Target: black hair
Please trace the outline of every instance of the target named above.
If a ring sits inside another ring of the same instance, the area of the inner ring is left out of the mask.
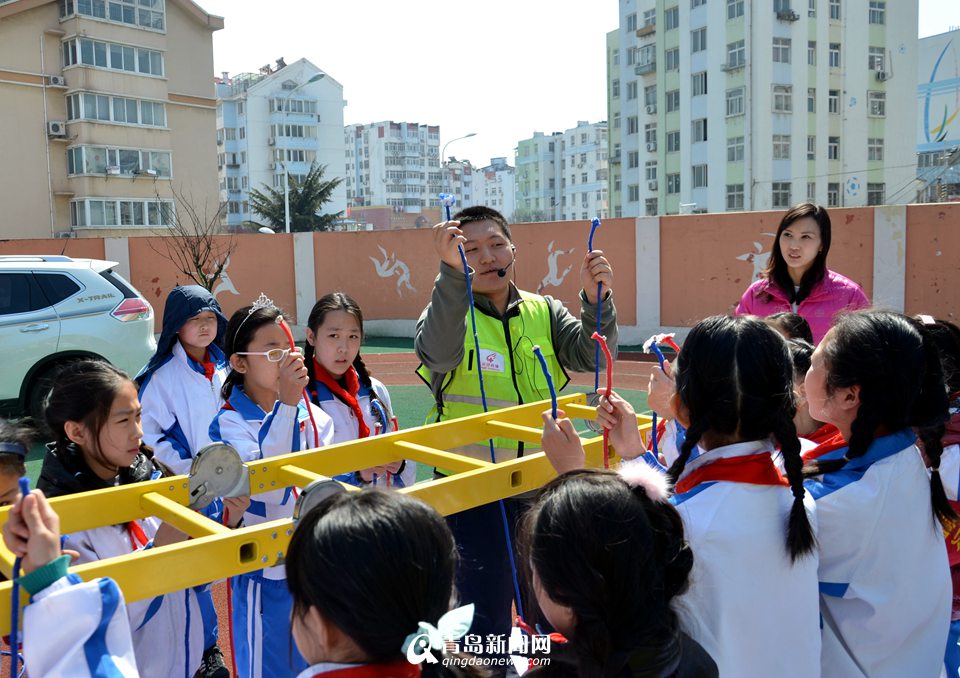
[[[802,339],[810,344],[814,344],[812,330],[807,320],[798,314],[791,312],[778,312],[766,317],[766,322],[782,334],[788,339]]]
[[[23,448],[24,454],[20,455],[15,452],[0,452],[0,474],[22,476],[26,475],[25,458],[29,453],[35,434],[33,427],[23,420],[10,420],[0,419],[0,443],[8,443]]]
[[[264,325],[276,324],[283,315],[281,310],[274,306],[259,307],[255,310],[251,304],[239,309],[233,313],[228,322],[224,342],[224,353],[228,360],[235,353],[247,351],[257,330]],[[244,374],[231,368],[222,386],[221,395],[224,401],[228,400],[235,386],[244,384]]]
[[[680,655],[680,625],[670,601],[686,590],[694,556],[684,537],[683,523],[677,510],[667,502],[651,499],[642,486],[632,487],[619,475],[610,471],[583,469],[563,473],[541,489],[535,504],[524,519],[521,540],[526,562],[531,564],[550,599],[573,610],[575,625],[569,648],[579,676],[632,676],[627,666],[633,654],[640,650],[651,652],[652,658],[670,663]]]
[[[484,206],[473,206],[462,209],[453,216],[453,219],[460,222],[461,227],[467,223],[487,220],[495,222],[499,227],[507,239],[512,243],[512,237],[511,230],[507,221],[503,215],[498,211],[492,208]]]
[[[951,397],[956,397],[960,392],[960,327],[946,320],[936,319],[931,320],[929,316],[915,316],[914,319],[922,323],[926,337],[933,341],[939,351],[945,384]]]
[[[852,423],[847,452],[843,458],[832,460],[816,460],[804,470],[810,475],[818,475],[838,470],[848,461],[866,453],[879,429],[892,433],[908,427],[915,428],[931,468],[931,495],[933,512],[938,518],[955,517],[945,494],[939,473],[942,439],[948,414],[948,398],[937,344],[921,322],[893,312],[873,310],[849,313],[840,318],[820,346],[826,372],[826,390],[828,395],[838,388],[859,386],[859,409]]]
[[[800,203],[789,209],[784,215],[778,227],[770,256],[766,267],[761,275],[772,284],[777,285],[791,302],[799,303],[808,296],[813,286],[824,278],[827,270],[826,261],[831,242],[831,222],[827,211],[824,207],[811,203]],[[800,289],[795,291],[793,282],[789,274],[789,269],[780,247],[781,234],[796,221],[804,218],[812,218],[817,224],[820,231],[821,249],[801,280]]]
[[[53,434],[56,449],[65,452],[72,443],[65,430],[65,424],[70,421],[82,423],[91,433],[92,449],[85,451],[106,467],[113,467],[111,463],[105,460],[99,448],[100,433],[108,419],[115,399],[126,384],[134,384],[131,378],[120,369],[102,360],[85,359],[71,363],[58,373],[57,380],[46,402],[45,416],[46,422]]]
[[[337,493],[323,500],[300,520],[291,539],[286,556],[286,580],[293,599],[293,615],[302,618],[312,606],[351,639],[374,662],[394,661],[403,657],[402,647],[407,636],[417,630],[420,620],[435,624],[449,609],[453,598],[457,552],[453,537],[445,521],[435,510],[418,500],[393,492],[369,489],[361,492]],[[468,676],[477,674],[467,668],[446,667],[440,662],[422,665],[423,676]]]
[[[772,437],[778,443],[789,483],[794,498],[790,513],[786,543],[793,561],[814,550],[815,540],[803,503],[804,493],[800,446],[794,422],[796,406],[793,384],[793,368],[786,342],[782,336],[755,316],[714,316],[701,321],[691,330],[676,361],[676,387],[679,397],[689,416],[689,426],[678,457],[667,473],[673,483],[680,477],[694,447],[706,431],[743,441],[763,440]]]
[[[795,338],[787,340],[787,345],[789,349],[792,360],[794,379],[802,382],[811,365],[811,358],[816,348],[811,343],[804,340]]]
[[[342,311],[355,317],[359,326],[362,340],[364,331],[362,310],[357,302],[344,292],[339,291],[323,295],[315,304],[308,317],[307,327],[316,334],[319,328],[323,323],[327,314],[333,311]],[[368,388],[371,388],[371,377],[359,351],[353,362],[353,366],[357,373],[360,383]],[[315,348],[310,342],[306,342],[304,352],[304,361],[307,368],[311,385],[315,379],[314,357],[315,353]]]

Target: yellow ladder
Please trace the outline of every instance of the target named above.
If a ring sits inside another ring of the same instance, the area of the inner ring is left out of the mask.
[[[250,495],[291,486],[303,487],[317,479],[406,459],[451,471],[454,475],[396,490],[424,500],[444,516],[536,489],[556,475],[542,451],[515,460],[494,464],[446,451],[499,436],[539,447],[542,429],[541,413],[550,408],[550,401],[543,401],[248,463]],[[109,576],[118,582],[127,601],[139,600],[279,564],[283,559],[294,525],[291,518],[231,530],[190,509],[188,476],[184,475],[55,498],[49,502],[60,518],[62,534],[119,524],[155,515],[192,537],[188,541],[70,567],[70,571],[86,581]],[[558,403],[570,418],[595,419],[595,408],[587,406],[583,393],[560,397]],[[0,634],[9,633],[12,582],[0,583]],[[583,439],[588,467],[602,467],[602,437]],[[0,570],[10,579],[15,556],[0,542]],[[638,426],[645,438],[650,431],[650,418],[638,414]],[[9,508],[0,509],[0,526],[6,521]],[[611,454],[611,466],[618,462]]]

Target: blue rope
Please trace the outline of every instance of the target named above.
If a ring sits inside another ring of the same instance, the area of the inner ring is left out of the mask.
[[[599,385],[600,363],[600,345],[596,342],[595,351],[595,376],[594,393],[598,392]],[[596,330],[597,334],[601,334],[601,305],[602,301],[601,297],[602,287],[602,283],[598,283],[597,288],[597,315]],[[597,229],[601,224],[600,219],[595,217],[591,223],[591,228],[588,240],[588,253],[593,250],[593,241],[594,235]]]
[[[480,349],[475,316],[474,299],[468,263],[462,246],[458,244],[458,250],[466,279],[468,299],[473,336],[478,369],[477,371],[481,396],[481,401],[484,413],[488,412],[484,381],[480,361]],[[524,616],[516,565],[504,501],[502,499],[498,501],[500,509],[508,555],[511,568],[511,574],[515,595],[515,600],[518,614],[522,619]],[[493,438],[488,439],[491,463],[496,463],[496,456]],[[449,222],[450,205],[446,204],[446,208]]]
[[[556,390],[547,364],[539,346],[535,345],[532,350],[539,362],[550,392],[552,409],[551,411],[553,419],[556,420],[558,415],[558,408]]]
[[[377,399],[371,398],[370,403],[372,408],[376,409],[378,414],[379,414],[381,426],[381,434],[386,433],[388,425],[388,419],[386,411],[383,405]]]
[[[11,629],[9,637],[11,652],[10,674],[11,678],[17,675],[17,667],[18,661],[15,656],[19,657],[18,651],[19,645],[18,633],[20,601],[19,580],[22,558],[16,557],[12,574],[11,605]],[[30,494],[30,482],[28,477],[24,476],[19,479],[19,484],[21,496],[21,500]]]
[[[652,453],[655,459],[659,460],[657,434],[657,429],[658,423],[656,411],[652,411],[652,420],[651,422],[652,428],[651,432],[652,436]],[[661,370],[664,370],[665,358],[656,341],[651,341],[649,346],[650,352],[654,353],[657,358]]]

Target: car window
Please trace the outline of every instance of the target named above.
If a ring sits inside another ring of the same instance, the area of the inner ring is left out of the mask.
[[[54,305],[73,295],[81,289],[79,284],[67,275],[59,274],[43,274],[37,273],[35,276],[46,298],[50,305]]]
[[[9,315],[30,312],[49,306],[39,285],[30,273],[0,273],[0,315]]]

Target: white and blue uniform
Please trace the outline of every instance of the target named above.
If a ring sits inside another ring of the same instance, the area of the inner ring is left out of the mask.
[[[685,631],[705,649],[715,661],[721,675],[741,678],[779,676],[814,678],[820,675],[820,635],[817,596],[817,558],[815,553],[793,562],[786,545],[787,521],[794,499],[789,487],[724,480],[701,482],[687,491],[675,494],[670,500],[681,514],[694,560],[688,591],[679,598],[677,608]],[[772,455],[774,448],[770,441],[754,441],[733,444],[705,451],[686,465],[680,480],[719,459],[747,458],[753,455]],[[816,510],[809,493],[803,501],[812,527],[816,531]]]
[[[315,380],[308,389],[314,403],[324,411],[333,420],[334,432],[333,444],[359,439],[359,430],[357,419],[350,407],[336,396],[323,384]],[[374,435],[379,418],[374,413],[374,407],[371,403],[371,391],[382,404],[387,416],[387,433],[392,432],[392,405],[388,390],[382,382],[371,377],[371,389],[361,383],[357,395],[357,403],[360,408],[371,436]],[[407,487],[413,485],[416,479],[416,463],[406,459],[399,473],[390,477],[394,487]],[[358,484],[355,473],[336,475],[337,480],[355,485]],[[376,486],[385,486],[387,478],[377,478]]]
[[[235,662],[239,677],[250,678],[295,676],[307,666],[295,648],[290,630],[292,599],[286,585],[284,565],[277,565],[252,573],[231,577]],[[231,444],[246,462],[314,448],[314,435],[311,429],[309,414],[303,402],[294,407],[277,401],[270,413],[266,413],[244,393],[242,386],[237,386],[210,425],[210,440]],[[246,526],[292,517],[295,500],[294,488],[289,487],[254,495],[243,519]],[[334,437],[333,421],[323,411],[311,404],[321,446],[332,444]]]
[[[213,379],[208,379],[201,364],[189,357],[178,341],[173,345],[169,359],[144,378],[140,387],[139,398],[143,409],[142,422],[144,443],[153,449],[155,459],[178,475],[188,474],[194,457],[198,451],[211,442],[209,435],[210,424],[223,404],[220,392],[230,368],[223,352],[213,343],[208,349],[210,361],[214,366]]]
[[[825,676],[868,676],[874,678],[940,675],[950,621],[952,590],[946,550],[941,524],[932,515],[929,479],[911,429],[877,438],[863,456],[848,461],[842,469],[807,481],[807,489],[816,498],[819,520],[819,579],[823,634],[822,668]],[[842,458],[848,449],[843,447],[817,457],[822,460]]]

